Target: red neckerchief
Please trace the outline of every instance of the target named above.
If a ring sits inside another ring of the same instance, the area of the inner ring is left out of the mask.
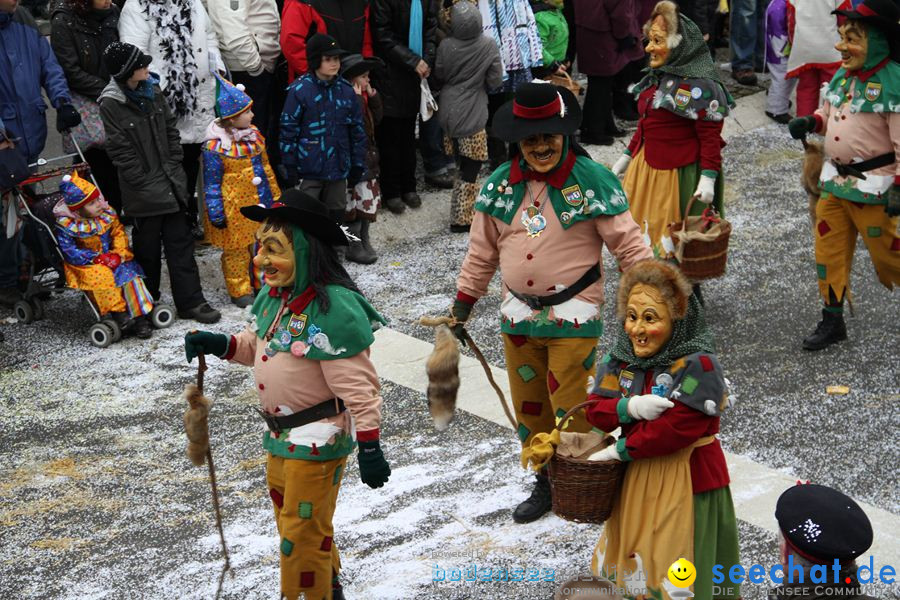
[[[310,285],[299,295],[288,303],[288,309],[295,314],[300,314],[309,305],[316,295],[314,288]],[[283,288],[270,288],[268,295],[274,298],[280,296],[283,301],[287,301],[290,296],[290,290]]]
[[[520,164],[520,154],[511,162],[509,178],[510,186],[525,180],[545,181],[548,185],[557,189],[561,189],[568,178],[573,168],[577,157],[570,148],[567,154],[561,165],[547,173],[540,173],[530,170],[522,170]]]
[[[890,60],[890,56],[888,56],[872,68],[866,71],[858,70],[848,72],[847,75],[857,77],[860,81],[865,82],[873,75],[883,68]]]
[[[295,314],[300,314],[312,301],[316,295],[314,288],[310,285],[298,296],[291,301],[288,305],[288,309]]]

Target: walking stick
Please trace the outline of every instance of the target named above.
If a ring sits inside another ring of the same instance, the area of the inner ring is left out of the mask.
[[[204,373],[207,368],[204,354],[200,353],[196,385],[189,384],[185,390],[185,396],[189,404],[189,408],[184,417],[186,431],[189,441],[187,452],[189,457],[195,465],[199,466],[206,462],[208,466],[216,524],[219,535],[225,561],[219,579],[215,598],[218,600],[221,594],[225,573],[231,571],[230,560],[224,535],[214,463],[209,444],[208,419],[210,401],[203,396]]]

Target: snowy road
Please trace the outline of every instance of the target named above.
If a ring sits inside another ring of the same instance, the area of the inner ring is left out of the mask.
[[[184,456],[180,391],[196,372],[184,362],[180,341],[192,324],[181,321],[144,343],[132,338],[103,351],[90,347],[85,338],[90,312],[69,291],[48,304],[47,319],[28,326],[13,322],[10,311],[0,308],[0,324],[8,340],[0,348],[0,540],[0,598],[212,598],[221,565],[205,470],[192,467]],[[848,318],[849,341],[819,353],[803,353],[799,343],[819,318],[805,196],[797,183],[801,152],[782,127],[770,126],[732,136],[725,150],[728,216],[734,226],[728,276],[704,286],[709,321],[717,336],[720,359],[733,386],[737,405],[723,418],[721,440],[730,457],[741,536],[742,565],[770,565],[778,558],[770,503],[793,478],[836,486],[870,507],[877,526],[873,564],[900,567],[898,488],[900,401],[898,300],[878,283],[865,250],[859,246],[853,282],[855,315]],[[508,511],[529,493],[530,478],[518,465],[518,441],[498,415],[492,393],[477,370],[465,382],[473,390],[460,403],[470,405],[443,435],[432,430],[425,404],[421,349],[431,333],[413,323],[422,313],[441,313],[449,304],[467,238],[447,232],[447,192],[430,192],[421,210],[398,218],[385,214],[375,226],[382,258],[372,267],[350,267],[357,282],[390,322],[390,331],[380,332],[374,353],[384,384],[384,448],[394,472],[387,487],[372,491],[361,483],[353,460],[343,484],[335,521],[347,598],[368,600],[422,598],[546,599],[552,596],[554,582],[433,582],[437,575],[466,567],[524,569],[535,578],[561,580],[588,572],[589,556],[601,528],[565,522],[551,515],[529,525],[513,525]],[[264,481],[260,420],[251,413],[255,395],[248,370],[211,359],[206,394],[215,401],[211,425],[234,577],[225,580],[226,599],[277,597],[277,541]],[[478,303],[469,329],[495,367],[503,368],[502,348],[496,329],[499,284],[495,279],[491,296]],[[198,254],[209,298],[220,307],[226,302],[217,253],[207,247]],[[242,311],[228,306],[216,331],[235,332],[243,325]],[[764,598],[765,585],[747,584],[742,592],[747,599]],[[613,326],[612,307],[606,307],[607,330],[600,347],[609,348]],[[849,385],[849,395],[827,395],[826,385]],[[611,298],[616,276],[606,283]],[[614,153],[597,156],[609,163]]]

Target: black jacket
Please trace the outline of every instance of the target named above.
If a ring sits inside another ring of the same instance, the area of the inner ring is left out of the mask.
[[[110,81],[100,96],[100,113],[106,135],[106,150],[118,170],[123,206],[123,214],[134,217],[150,217],[178,212],[187,201],[187,183],[185,173],[181,163],[183,154],[175,118],[171,113],[160,89],[156,85],[152,108],[145,113],[135,103],[128,99],[118,83]]]
[[[419,112],[420,96],[420,77],[414,70],[421,58],[433,69],[436,49],[435,39],[437,22],[433,4],[427,0],[422,0],[423,10],[423,56],[418,56],[409,49],[408,44],[411,4],[410,0],[373,0],[370,6],[370,23],[375,54],[384,60],[386,67],[373,73],[373,86],[382,96],[385,117],[413,117]]]
[[[119,8],[113,4],[107,15],[101,20],[79,16],[66,6],[58,6],[53,11],[51,19],[51,45],[59,63],[65,74],[70,90],[96,100],[109,81],[110,77],[103,60],[103,52],[109,44],[119,40],[117,28],[119,16]]]

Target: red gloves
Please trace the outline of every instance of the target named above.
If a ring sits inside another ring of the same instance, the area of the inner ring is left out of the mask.
[[[111,252],[101,254],[93,259],[93,264],[101,264],[111,269],[117,268],[122,262],[121,258],[118,254]]]

